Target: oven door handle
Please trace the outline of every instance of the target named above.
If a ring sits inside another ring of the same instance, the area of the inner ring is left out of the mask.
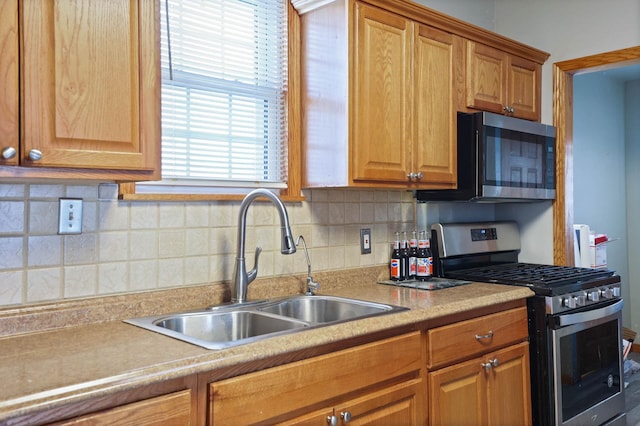
[[[612,304],[598,309],[576,313],[563,315],[558,316],[558,325],[562,327],[580,323],[582,323],[606,317],[614,314],[622,310],[623,306],[623,301],[622,299]]]

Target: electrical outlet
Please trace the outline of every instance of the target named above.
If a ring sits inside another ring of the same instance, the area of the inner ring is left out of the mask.
[[[371,252],[371,231],[369,228],[365,228],[360,230],[361,253],[362,254],[370,254]]]
[[[81,199],[59,198],[59,221],[58,234],[80,234],[82,231],[82,220],[83,200]]]

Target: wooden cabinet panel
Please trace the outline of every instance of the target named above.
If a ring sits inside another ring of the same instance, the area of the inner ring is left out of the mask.
[[[37,0],[24,0],[21,4],[22,49],[21,76],[22,129],[21,164],[33,167],[63,167],[85,169],[106,169],[147,172],[159,176],[160,127],[159,82],[158,6],[154,0],[118,0],[91,2],[72,0],[41,1]],[[36,162],[28,156],[32,150],[39,150],[43,157]]]
[[[467,106],[478,109],[496,112],[497,113],[504,113],[503,109],[507,104],[507,57],[505,53],[493,48],[472,42],[467,42]]]
[[[411,21],[397,15],[357,3],[355,23],[357,44],[354,53],[354,136],[351,152],[353,160],[353,180],[371,180],[407,182],[408,166],[412,154],[407,147],[412,141],[412,133],[409,127],[410,119],[411,74],[412,54],[411,50],[413,29]]]
[[[529,343],[525,342],[506,349],[489,358],[499,360],[499,364],[491,369],[491,378],[487,390],[488,412],[490,424],[499,425],[528,425],[532,423],[530,381]]]
[[[413,92],[415,101],[414,115],[415,135],[414,149],[412,149],[413,165],[411,169],[424,174],[419,183],[449,183],[453,185],[457,184],[457,126],[455,78],[457,65],[456,56],[462,52],[462,38],[424,25],[418,25],[415,46],[415,83]]]
[[[422,365],[420,332],[416,332],[289,364],[212,383],[208,386],[210,403],[209,424],[243,424],[287,422],[291,419],[299,424],[306,424],[317,419],[324,419],[333,412],[333,407],[348,395],[350,401],[339,405],[343,408],[347,406],[360,416],[366,418],[378,416],[388,416],[392,413],[405,413],[397,415],[408,415],[407,410],[416,410],[415,416],[423,419],[424,393],[420,372]],[[374,414],[379,403],[374,401],[388,401],[394,408]],[[352,399],[359,394],[360,398]]]
[[[128,426],[138,426],[191,425],[191,390],[184,390],[178,392],[149,399],[96,413],[57,423],[55,425]]]
[[[509,83],[507,104],[513,107],[514,111],[513,115],[518,117],[536,121],[540,120],[541,114],[540,86],[541,82],[541,65],[535,63],[515,56],[511,56],[508,71],[509,75],[508,80]]]
[[[416,379],[401,383],[367,395],[355,400],[349,401],[336,407],[335,414],[342,424],[373,425],[416,425],[423,424],[425,417],[422,407],[425,403],[424,382],[420,379]],[[347,413],[352,420],[348,422],[344,420]]]
[[[427,331],[428,345],[428,367],[432,368],[453,363],[459,360],[474,356],[527,339],[528,334],[527,317],[526,307],[521,307],[436,328]]]
[[[429,374],[429,419],[431,425],[478,425],[487,424],[485,420],[487,416],[486,376],[481,368],[479,360],[474,360],[445,368]]]
[[[0,165],[12,165],[18,163],[19,123],[18,83],[18,0],[0,0],[0,153]],[[15,154],[11,158],[8,149],[14,150]],[[4,159],[3,155],[10,157]]]

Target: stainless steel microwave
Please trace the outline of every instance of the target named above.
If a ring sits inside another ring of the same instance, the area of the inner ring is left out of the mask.
[[[556,129],[552,126],[526,120],[486,112],[468,113],[458,113],[457,169],[458,173],[458,182],[457,189],[436,190],[417,190],[416,197],[418,201],[460,201],[493,202],[546,200],[555,199],[555,171],[556,151],[555,147]]]

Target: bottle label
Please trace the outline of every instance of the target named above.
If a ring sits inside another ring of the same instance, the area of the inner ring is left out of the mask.
[[[415,277],[417,273],[417,258],[415,257],[410,257],[409,260],[409,272],[410,278]]]
[[[419,277],[430,277],[432,274],[432,257],[426,257],[424,258],[417,258],[417,268],[416,275]]]
[[[400,261],[401,260],[393,258],[395,259],[391,259],[390,266],[390,276],[392,280],[399,280],[400,278]]]

